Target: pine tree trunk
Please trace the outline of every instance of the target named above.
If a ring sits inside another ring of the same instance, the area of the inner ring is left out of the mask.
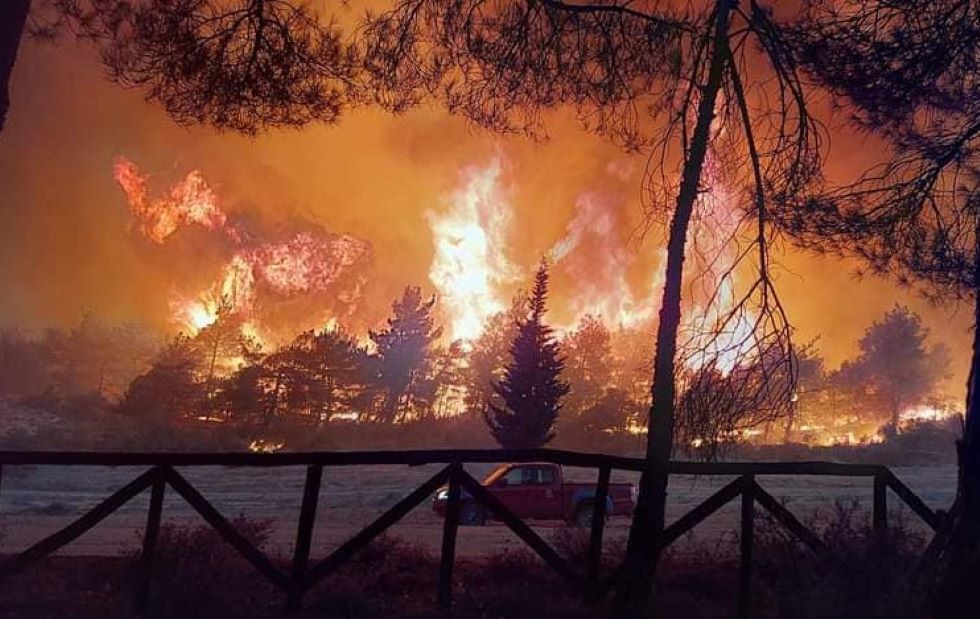
[[[265,426],[270,426],[278,410],[281,380],[283,374],[277,372],[273,388],[271,394],[271,398],[272,398],[266,408],[266,413],[264,423]]]
[[[716,102],[729,56],[727,37],[733,0],[718,0],[713,37],[713,50],[706,84],[702,88],[695,127],[669,232],[667,262],[657,334],[645,467],[640,479],[638,500],[630,529],[625,566],[610,614],[614,619],[638,618],[646,615],[658,560],[660,555],[664,528],[668,474],[667,467],[671,453],[673,435],[675,392],[675,360],[681,316],[681,298],[686,239],[690,221],[697,198],[702,171],[707,152]]]
[[[9,86],[13,69],[29,12],[31,0],[0,0],[0,135],[3,131],[10,103]]]
[[[783,440],[783,444],[787,445],[791,442],[792,436],[792,429],[796,422],[797,412],[797,404],[795,401],[792,405],[784,427]]]
[[[935,619],[975,619],[980,611],[976,588],[980,580],[980,217],[978,217],[976,234],[977,242],[974,270],[974,310],[975,314],[972,356],[968,384],[964,433],[957,445],[959,471],[956,503],[950,513],[950,533],[939,562],[939,578],[931,599],[929,615]]]

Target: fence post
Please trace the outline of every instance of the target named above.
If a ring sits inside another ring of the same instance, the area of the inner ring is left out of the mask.
[[[751,614],[751,589],[754,531],[754,503],[753,492],[755,485],[754,475],[746,475],[742,477],[741,510],[740,561],[739,584],[738,613],[739,619],[748,619]]]
[[[885,478],[880,474],[876,474],[873,479],[874,483],[873,512],[873,528],[877,536],[882,537],[887,533],[887,521],[888,517],[887,510],[887,483]]]
[[[587,587],[586,594],[588,602],[594,602],[597,597],[597,590],[602,552],[604,527],[606,518],[608,494],[611,471],[610,465],[604,465],[599,468],[591,525],[589,553],[587,569]]]
[[[166,484],[163,468],[157,467],[154,471],[154,480],[151,487],[151,494],[141,554],[135,608],[137,615],[142,616],[147,609],[152,578],[155,553],[161,523],[163,502]]]
[[[323,465],[310,465],[307,471],[302,502],[297,531],[286,609],[287,616],[297,614],[301,608],[303,596],[306,590],[306,576],[313,533],[320,491]]]
[[[455,557],[455,551],[459,520],[460,502],[460,475],[462,471],[462,465],[456,462],[450,465],[448,492],[445,514],[441,553],[437,600],[439,606],[443,609],[448,611],[451,605],[453,569]]]

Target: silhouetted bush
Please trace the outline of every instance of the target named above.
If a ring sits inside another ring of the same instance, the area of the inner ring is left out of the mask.
[[[762,619],[900,619],[916,616],[920,593],[907,578],[922,549],[924,540],[900,517],[891,519],[889,533],[879,537],[868,525],[868,516],[852,505],[842,505],[810,522],[828,548],[830,560],[819,559],[778,524],[761,515],[757,518],[753,592],[753,616]],[[180,528],[168,525],[161,528],[149,616],[154,619],[219,618],[251,619],[281,617],[285,596],[207,526]],[[435,603],[439,561],[436,552],[397,537],[381,536],[311,589],[305,599],[303,617],[338,617],[346,619],[435,619],[442,616]],[[504,550],[480,559],[457,558],[454,580],[454,616],[463,619],[546,617],[573,619],[602,616],[604,606],[591,607],[529,549]],[[138,556],[121,558],[54,557],[0,588],[0,617],[32,619],[44,617],[109,618],[129,616]],[[662,556],[657,581],[659,618],[707,619],[733,615],[737,599],[738,536],[730,533],[714,539],[681,540]],[[570,527],[554,529],[550,543],[578,569],[583,570],[588,547],[588,531]],[[270,532],[267,524],[239,518],[233,523],[246,538],[261,547]],[[609,574],[625,555],[621,541],[607,540],[601,573]],[[273,560],[285,571],[290,567],[286,557]],[[329,550],[314,546],[314,560]]]
[[[782,619],[823,619],[829,617],[841,619],[897,619],[919,617],[921,594],[910,577],[925,546],[921,533],[909,526],[902,512],[892,513],[887,533],[881,536],[872,529],[867,512],[854,503],[837,502],[832,512],[825,516],[816,515],[808,525],[819,530],[828,555],[824,560],[815,556],[776,523],[764,519],[756,537],[756,568],[761,587],[759,598],[760,611],[766,616]]]

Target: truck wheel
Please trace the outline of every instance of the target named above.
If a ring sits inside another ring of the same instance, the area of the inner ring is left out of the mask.
[[[576,526],[584,528],[591,528],[593,520],[594,504],[593,502],[582,502],[577,508],[575,512],[575,518],[574,522]],[[606,515],[606,519],[608,522],[608,512]]]
[[[483,526],[486,522],[486,514],[483,508],[479,505],[473,502],[467,502],[460,506],[459,523],[465,526]]]

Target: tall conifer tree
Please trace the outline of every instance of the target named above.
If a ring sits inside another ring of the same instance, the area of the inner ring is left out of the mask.
[[[538,448],[549,442],[554,436],[554,425],[561,408],[561,400],[569,392],[569,385],[561,377],[565,361],[559,356],[558,345],[551,328],[543,322],[546,306],[548,282],[548,264],[543,260],[536,274],[526,318],[520,322],[518,332],[510,347],[511,361],[506,368],[503,379],[492,386],[503,402],[503,407],[491,403],[485,413],[485,420],[491,432],[500,445],[505,448]]]

